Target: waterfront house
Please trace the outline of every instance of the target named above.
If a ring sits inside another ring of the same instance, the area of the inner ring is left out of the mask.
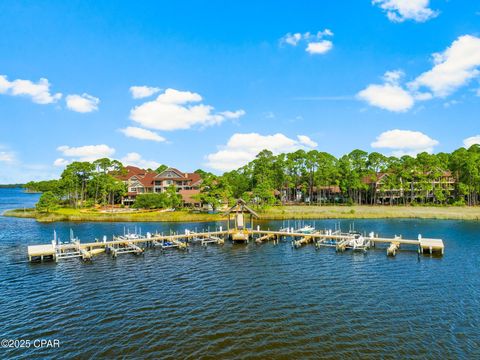
[[[170,186],[174,186],[178,192],[182,197],[183,205],[188,206],[199,207],[201,204],[194,196],[200,193],[200,185],[202,181],[201,176],[196,173],[186,173],[174,168],[168,168],[160,173],[146,170],[132,166],[125,166],[126,174],[117,177],[127,185],[127,193],[122,199],[122,204],[126,205],[130,205],[134,203],[137,195],[149,193],[160,193],[166,191]]]

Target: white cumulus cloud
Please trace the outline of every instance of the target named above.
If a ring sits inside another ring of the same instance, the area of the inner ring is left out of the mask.
[[[436,140],[431,138],[427,135],[419,131],[403,130],[396,129],[383,132],[377,137],[375,141],[371,143],[371,148],[388,149],[392,150],[392,155],[396,156],[409,155],[415,155],[422,152],[432,153],[435,146],[440,143]]]
[[[50,91],[50,84],[48,80],[44,78],[42,78],[36,83],[29,80],[17,79],[10,82],[5,75],[0,75],[0,94],[4,94],[14,96],[23,96],[30,97],[33,102],[39,104],[48,104],[57,102],[62,97],[61,93],[52,94]]]
[[[84,92],[82,95],[73,94],[66,97],[66,102],[67,106],[70,110],[82,113],[86,113],[98,110],[98,106],[100,102],[99,98],[90,95]]]
[[[149,140],[158,142],[162,142],[166,140],[165,138],[154,132],[149,130],[137,127],[126,127],[128,128],[120,129],[121,132],[125,134],[125,136],[139,139],[144,140]]]
[[[399,70],[386,72],[384,77],[384,84],[371,84],[357,94],[358,98],[367,102],[371,105],[395,112],[407,111],[413,107],[416,101],[424,101],[436,98],[444,98],[451,95],[460,88],[468,84],[470,80],[480,77],[480,38],[470,35],[463,35],[456,39],[444,52],[433,54],[434,64],[432,69],[421,74],[403,87],[400,82],[404,74]]]
[[[288,33],[281,39],[281,43],[282,42],[289,45],[295,46],[301,41],[303,36],[302,35],[301,33]]]
[[[358,93],[358,97],[371,105],[395,112],[403,112],[411,109],[414,104],[414,100],[410,93],[399,86],[390,84],[377,85],[373,84]]]
[[[387,110],[395,112],[403,112],[409,110],[414,105],[415,101],[413,96],[398,83],[403,76],[403,72],[399,70],[389,71],[384,74],[384,84],[371,84],[357,94],[357,97],[371,105]]]
[[[480,135],[476,135],[476,136],[469,137],[463,140],[464,147],[468,149],[469,148],[473,145],[478,144],[480,144]]]
[[[181,129],[188,129],[194,126],[209,126],[219,124],[228,118],[237,118],[246,113],[242,110],[221,112],[217,114],[212,106],[200,103],[203,99],[199,94],[187,91],[181,91],[173,89],[167,89],[154,100],[146,102],[132,109],[130,115],[131,119],[146,128],[157,130],[162,130],[169,131]]]
[[[57,150],[62,153],[62,157],[56,159],[53,165],[57,167],[64,167],[74,161],[87,161],[91,162],[101,158],[107,158],[114,159],[115,149],[103,144],[99,145],[89,145],[77,147],[63,146],[58,147]],[[130,165],[145,168],[149,168],[154,169],[161,165],[156,161],[144,159],[138,152],[130,152],[118,160],[125,165]]]
[[[298,135],[297,137],[300,143],[308,147],[314,148],[318,146],[318,144],[309,137],[305,135]]]
[[[206,156],[207,161],[206,166],[213,169],[221,171],[227,171],[239,168],[255,158],[258,153],[265,149],[272,151],[275,154],[290,152],[300,149],[314,148],[318,145],[306,135],[299,135],[296,140],[279,133],[272,135],[263,135],[256,133],[236,133],[230,137],[226,145],[221,147],[219,151]]]
[[[393,22],[402,22],[406,20],[412,20],[418,22],[424,22],[437,16],[439,11],[429,9],[429,0],[372,0],[372,4],[377,5],[387,13],[387,17]]]
[[[132,86],[131,88],[130,86],[130,91],[134,99],[139,99],[152,96],[153,94],[158,93],[161,89],[157,87],[141,86]]]
[[[309,32],[303,33],[288,33],[280,39],[280,44],[284,44],[292,46],[296,46],[302,42],[306,43],[306,51],[311,54],[324,54],[330,51],[333,47],[332,41],[322,39],[328,36],[330,37],[334,35],[332,31],[328,29],[323,30],[313,34]]]
[[[58,147],[57,150],[62,153],[63,157],[73,158],[80,161],[93,161],[100,158],[111,157],[115,153],[115,149],[103,144],[99,145],[89,145],[77,147],[72,147],[65,145]]]
[[[414,89],[425,87],[429,89],[437,97],[445,97],[451,94],[461,87],[468,83],[468,81],[480,75],[479,66],[480,68],[480,38],[470,35],[464,35],[455,40],[444,52],[433,55],[434,63],[434,67],[430,70],[417,77],[410,85]]]
[[[314,42],[308,43],[306,50],[308,53],[313,54],[323,54],[331,50],[333,46],[332,42],[328,40],[323,40],[319,42]]]
[[[391,84],[398,84],[400,81],[405,75],[405,74],[402,70],[396,69],[398,70],[389,71],[385,72],[384,76],[383,77],[384,81]]]
[[[232,119],[237,119],[244,115],[245,115],[246,112],[243,110],[239,110],[235,111],[228,111],[220,112],[220,115],[224,116],[225,118]]]
[[[146,169],[150,168],[151,169],[155,169],[159,167],[161,164],[157,162],[152,160],[145,160],[140,154],[135,152],[130,152],[132,153],[129,153],[124,157],[120,159],[123,165],[128,165],[135,166]]]
[[[63,158],[58,158],[54,161],[53,165],[56,167],[64,167],[70,163],[70,161]]]

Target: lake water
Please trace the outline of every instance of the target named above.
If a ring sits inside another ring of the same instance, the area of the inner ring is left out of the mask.
[[[383,358],[452,359],[480,357],[480,238],[480,223],[467,221],[395,220],[357,220],[354,227],[361,231],[374,231],[385,237],[399,234],[413,239],[421,232],[424,236],[443,238],[447,249],[444,257],[418,256],[415,251],[402,251],[394,258],[387,258],[384,250],[376,249],[364,254],[347,252],[339,255],[333,249],[323,248],[316,252],[312,245],[294,251],[288,243],[256,245],[193,246],[189,253],[147,250],[144,256],[124,255],[114,260],[106,255],[100,255],[90,264],[76,259],[59,263],[29,264],[26,260],[26,245],[50,242],[54,228],[66,240],[70,227],[83,241],[122,233],[125,225],[131,229],[136,225],[145,231],[181,231],[185,228],[214,227],[219,224],[109,223],[68,223],[40,224],[33,220],[0,217],[0,339],[59,339],[60,348],[0,349],[0,358],[132,358],[193,359],[202,358],[223,359]],[[23,194],[19,189],[0,189],[0,212],[10,208],[28,207],[35,203],[39,195]],[[333,228],[338,221],[314,221],[317,228]],[[281,221],[264,224],[272,229],[281,227]],[[342,227],[348,229],[352,221],[341,221]]]

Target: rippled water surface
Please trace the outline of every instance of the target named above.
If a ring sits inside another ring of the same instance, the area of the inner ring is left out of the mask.
[[[220,224],[106,223],[71,223],[39,224],[33,220],[0,217],[0,337],[10,339],[60,339],[60,348],[0,349],[0,358],[185,358],[190,359],[299,358],[418,358],[447,359],[480,357],[480,266],[480,222],[408,220],[359,220],[354,223],[357,230],[377,232],[384,236],[401,235],[415,239],[418,233],[444,239],[446,250],[444,258],[417,255],[415,251],[400,252],[396,258],[387,258],[384,249],[370,250],[367,255],[348,252],[339,255],[327,247],[317,251],[310,246],[293,251],[288,243],[240,246],[227,243],[222,247],[192,247],[189,253],[147,250],[144,256],[124,255],[114,260],[106,255],[99,255],[91,264],[73,260],[58,263],[30,264],[26,261],[26,245],[50,242],[53,230],[66,239],[70,228],[84,241],[123,232],[124,227],[141,227],[143,231],[181,231],[185,228],[215,227]],[[18,189],[0,189],[0,210],[33,205],[38,195],[24,194]],[[317,228],[334,227],[335,221],[312,221]],[[280,221],[262,225],[274,229],[283,225]],[[342,227],[347,230],[351,221],[342,221]]]

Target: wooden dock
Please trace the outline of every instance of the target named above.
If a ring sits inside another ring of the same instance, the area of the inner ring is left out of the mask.
[[[316,230],[308,233],[296,231],[295,229],[269,230],[262,230],[258,226],[256,230],[246,229],[239,231],[234,229],[202,232],[185,231],[185,233],[164,235],[156,233],[143,236],[132,234],[121,236],[113,236],[110,241],[105,237],[100,241],[82,243],[71,235],[71,243],[59,243],[55,238],[50,244],[40,245],[30,245],[27,250],[29,262],[50,260],[57,261],[65,259],[78,258],[89,261],[99,254],[105,252],[115,258],[123,254],[132,254],[139,255],[143,254],[146,248],[153,248],[157,247],[166,250],[172,248],[180,250],[188,250],[191,243],[199,243],[204,246],[211,244],[222,245],[228,237],[233,243],[241,241],[247,243],[253,238],[259,244],[272,240],[276,245],[280,239],[290,239],[293,249],[313,243],[317,249],[323,246],[328,247],[335,247],[337,251],[343,252],[350,249],[354,251],[359,250],[366,252],[371,247],[382,246],[387,249],[387,256],[395,256],[401,247],[418,249],[419,253],[443,255],[445,250],[443,240],[424,238],[419,235],[417,240],[404,239],[397,236],[390,238],[383,238],[370,232],[369,236],[351,232],[345,234],[340,231],[324,230],[320,231]]]
[[[37,259],[41,261],[47,260],[47,259],[51,260],[55,260],[56,258],[56,248],[54,244],[49,244],[45,245],[34,245],[28,246],[28,255],[29,261],[32,261],[33,259]]]
[[[276,235],[272,234],[265,234],[267,235],[263,235],[257,238],[255,241],[258,244],[260,244],[264,242],[269,242],[267,241],[273,240],[274,243],[278,242],[276,241],[278,240]]]
[[[443,240],[439,239],[423,239],[423,238],[419,240],[420,244],[420,250],[423,254],[427,252],[431,254],[434,252],[440,252],[443,256],[444,252],[444,247]]]
[[[292,247],[297,248],[314,242],[316,238],[311,234],[305,235],[305,234],[301,236],[300,239],[294,240],[292,242]]]

